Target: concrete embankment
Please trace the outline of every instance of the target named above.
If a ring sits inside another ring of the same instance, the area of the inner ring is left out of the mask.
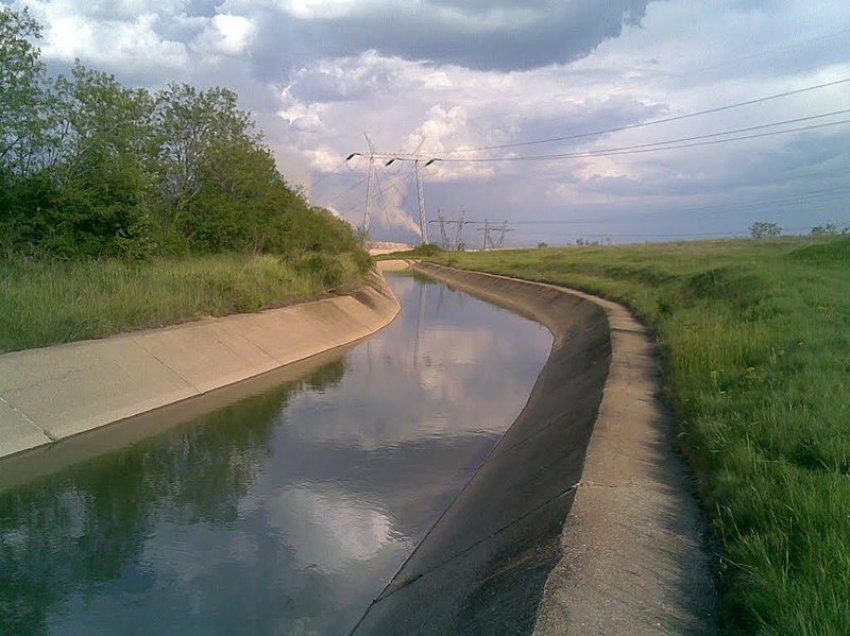
[[[364,338],[391,322],[401,308],[381,276],[374,274],[370,284],[352,294],[258,313],[203,320],[165,328],[128,333],[100,340],[79,342],[0,355],[0,458],[44,445],[176,403],[205,394]]]
[[[658,399],[659,381],[651,340],[623,307],[578,292],[513,279],[419,264],[416,270],[545,324],[555,336],[551,354],[536,382],[527,405],[489,457],[361,619],[355,634],[523,634],[587,634],[712,633],[715,592],[702,542],[703,529],[697,505],[689,493],[689,475],[672,447],[670,423]]]

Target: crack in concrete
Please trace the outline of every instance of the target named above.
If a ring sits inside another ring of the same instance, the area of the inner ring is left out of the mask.
[[[134,336],[131,340],[164,367],[173,373],[195,391],[199,395],[204,393],[202,390],[176,370],[169,365],[156,354],[136,338]]]
[[[46,437],[51,443],[55,443],[60,438],[58,438],[50,432],[37,424],[23,411],[15,406],[7,400],[0,396],[0,401],[4,404],[11,410],[17,414],[27,423],[34,427]]]

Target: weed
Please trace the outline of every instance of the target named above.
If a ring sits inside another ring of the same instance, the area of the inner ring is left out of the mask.
[[[272,256],[220,255],[179,259],[155,259],[139,262],[116,260],[67,261],[35,260],[23,258],[0,260],[0,352],[110,335],[121,331],[166,325],[204,317],[261,310],[303,300],[327,291],[352,289],[362,281],[362,265],[354,255],[313,254],[295,263]]]
[[[659,340],[664,366],[666,390],[676,411],[678,436],[697,476],[701,498],[721,546],[727,625],[740,633],[844,634],[850,622],[850,437],[850,267],[850,241],[779,238],[768,241],[727,241],[586,248],[516,250],[452,255],[457,266],[573,286],[623,302],[652,328]]]

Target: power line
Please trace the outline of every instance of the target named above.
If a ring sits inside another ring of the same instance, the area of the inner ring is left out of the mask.
[[[712,205],[675,209],[677,213],[708,211],[734,211],[738,210],[745,211],[749,209],[769,206],[786,207],[796,204],[814,201],[827,202],[848,197],[850,190],[845,186],[836,187],[804,192],[777,199],[754,199],[730,203],[719,203]],[[670,210],[654,212],[653,214],[669,214]]]
[[[548,138],[537,140],[471,148],[449,150],[442,153],[444,155],[513,148],[572,140],[596,136],[605,134],[677,121],[769,101],[814,90],[825,88],[850,82],[850,78],[843,79],[779,93],[745,101],[686,114],[655,120],[583,133]]]
[[[662,215],[681,214],[687,212],[718,211],[742,211],[769,206],[784,207],[814,201],[821,203],[827,203],[833,200],[841,199],[850,195],[850,189],[846,186],[837,186],[830,188],[818,189],[781,198],[765,199],[760,199],[729,203],[719,203],[712,205],[688,207],[684,208],[678,207],[672,209],[653,211],[651,215]],[[602,217],[594,219],[528,219],[509,221],[510,226],[541,226],[584,225],[615,221],[630,221],[647,216],[647,214],[637,213],[630,216],[608,217]],[[486,221],[465,220],[464,223],[472,225],[484,225]],[[530,232],[524,229],[523,234]],[[428,222],[438,222],[433,220]]]
[[[668,233],[584,233],[580,235],[563,233],[557,234],[549,234],[530,232],[524,232],[522,236],[537,236],[553,238],[591,238],[602,239],[625,238],[704,238],[715,237],[736,236],[741,235],[746,236],[750,235],[750,229],[742,229],[740,230],[735,230],[712,232],[690,232]],[[782,228],[782,232],[793,233],[804,232],[810,230],[810,226],[797,226],[793,227]]]
[[[451,162],[484,163],[547,160],[635,154],[667,150],[672,150],[793,133],[850,123],[850,119],[751,135],[739,135],[742,133],[848,113],[850,108],[836,111],[774,122],[753,126],[694,136],[627,146],[579,152],[495,158],[446,158],[441,160]],[[571,136],[572,139],[667,122],[756,103],[817,89],[850,82],[850,78],[847,78],[739,103],[660,120],[578,135]],[[400,154],[387,155],[371,151],[369,158],[388,157],[392,160],[408,157]],[[508,144],[498,147],[510,147],[568,139],[566,137],[516,144]],[[331,203],[364,182],[365,178],[331,198]],[[740,136],[720,139],[732,135]],[[381,197],[385,193],[386,189],[381,191]]]
[[[383,203],[383,195],[393,188],[398,189],[399,184],[403,181],[410,180],[413,173],[411,171],[390,182],[384,187],[379,190],[374,196],[377,197],[381,197]],[[360,207],[359,204],[354,204],[342,209],[342,212],[347,212],[352,211]],[[364,178],[357,184],[359,185],[363,183],[366,179]]]
[[[705,140],[711,137],[729,135],[750,130],[787,124],[797,120],[788,120],[749,128],[731,130],[707,135],[669,140],[640,145],[570,153],[562,153],[542,155],[514,156],[495,158],[471,158],[467,159],[449,158],[443,159],[444,162],[465,163],[496,163],[547,160],[635,154],[650,152],[681,149],[771,136],[811,130],[850,123],[850,118],[834,122],[812,125],[771,132],[721,139]],[[802,119],[811,119],[831,115],[825,114]],[[693,143],[681,143],[696,139],[704,140]],[[850,112],[849,109],[830,114]]]
[[[407,202],[407,195],[400,187],[402,182],[409,183],[412,174],[408,173],[390,181],[387,185],[379,190],[376,196],[380,198],[380,211],[386,224],[389,225],[389,218],[387,211],[390,204],[384,195],[393,190],[401,197],[401,206],[404,207]],[[378,179],[378,174],[376,174],[376,184]]]
[[[312,183],[310,187],[313,188],[324,181],[328,178],[339,172],[340,168],[347,164],[347,159],[343,159],[338,165],[329,172],[323,175],[314,181]]]
[[[690,69],[684,72],[676,73],[668,73],[666,77],[678,77],[697,74],[708,70],[712,70],[735,64],[739,62],[793,49],[801,45],[833,38],[841,36],[850,33],[850,28],[837,31],[792,42],[786,45],[756,52],[748,55],[730,59],[711,65],[700,67]]]
[[[352,185],[339,192],[334,196],[327,200],[325,207],[335,201],[342,197],[342,196],[355,189],[367,181],[367,177],[363,177]]]
[[[760,103],[810,91],[850,82],[850,77],[839,80],[819,84],[736,103],[672,117],[583,133],[538,140],[443,151],[447,155],[526,146],[578,139],[676,121]],[[689,75],[735,63],[739,61],[772,54],[812,42],[834,38],[850,33],[850,28],[837,31],[793,42],[783,46],[761,51],[742,57],[730,59],[714,65],[696,68],[677,74],[666,74],[670,76]],[[343,159],[332,171],[323,175],[312,183],[311,189],[337,173],[347,160]],[[337,196],[331,200],[337,200]]]
[[[689,208],[668,210],[657,213],[680,217],[682,212],[710,209],[721,211],[743,212],[769,206],[784,207],[813,201],[818,210],[833,199],[845,198],[850,192],[847,188],[839,190],[833,189],[814,190],[797,196],[781,199],[753,200],[736,204],[719,204],[711,208]],[[567,233],[563,231],[539,230],[520,228],[514,226],[561,226],[573,224],[594,224],[609,223],[613,221],[634,221],[644,215],[637,214],[631,217],[604,217],[593,220],[576,219],[544,220],[533,220],[507,221],[505,227],[510,226],[523,237],[555,237],[570,236],[593,237],[638,237],[645,236],[638,234],[623,234],[599,232],[589,233],[578,231]],[[489,221],[468,220],[464,223],[485,227],[477,231],[485,231],[485,245],[496,246],[486,239],[487,234],[495,229]],[[684,232],[673,235],[657,234],[646,235],[656,237],[683,236],[699,237],[725,233],[700,233]],[[790,232],[799,228],[788,228]]]

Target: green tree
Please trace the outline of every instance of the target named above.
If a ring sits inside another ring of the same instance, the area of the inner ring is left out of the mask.
[[[46,247],[53,252],[98,256],[121,255],[141,256],[150,251],[148,214],[157,149],[157,144],[152,124],[153,100],[147,91],[123,87],[112,75],[88,69],[77,62],[70,78],[60,77],[56,84],[66,129],[61,150],[62,161],[58,169],[60,209],[54,211],[52,223],[63,231]]]
[[[50,93],[44,65],[40,60],[40,50],[31,42],[41,37],[40,27],[26,9],[19,12],[5,6],[0,12],[0,168],[3,172],[21,177],[37,172],[49,158],[49,133],[51,128],[50,107]]]
[[[255,132],[253,122],[248,114],[238,109],[236,93],[218,87],[201,92],[191,85],[173,84],[157,95],[155,121],[160,137],[160,177],[157,185],[161,201],[160,216],[163,224],[172,232],[186,237],[192,224],[187,218],[192,199],[199,194],[203,186],[202,172],[204,165],[209,163],[211,149],[226,144],[259,144],[259,135]]]
[[[0,10],[0,251],[7,253],[14,251],[32,251],[42,230],[38,211],[51,207],[57,190],[48,170],[56,160],[55,144],[57,128],[54,109],[55,103],[44,65],[40,60],[40,50],[32,43],[40,38],[40,27],[26,9],[18,11],[5,7]]]
[[[811,230],[811,236],[834,236],[840,233],[836,224],[828,223],[827,224],[814,226]]]
[[[752,238],[757,239],[780,237],[781,232],[781,228],[778,224],[770,222],[758,221],[752,224],[749,229]]]
[[[294,204],[294,198],[276,168],[273,156],[269,150],[246,138],[231,141],[215,140],[208,145],[197,169],[198,191],[189,204],[186,225],[194,245],[206,251],[238,250],[259,253],[265,251],[275,243],[274,238],[284,230],[284,213]]]
[[[186,84],[173,84],[153,96],[146,91],[122,86],[112,75],[87,68],[77,62],[70,75],[49,82],[35,42],[40,36],[40,27],[27,11],[0,10],[0,205],[0,253],[84,257],[142,257],[148,254],[234,251],[269,252],[300,257],[305,252],[335,253],[359,250],[353,228],[324,209],[311,209],[304,197],[286,184],[249,113],[238,109],[236,93],[220,87],[202,91]]]

